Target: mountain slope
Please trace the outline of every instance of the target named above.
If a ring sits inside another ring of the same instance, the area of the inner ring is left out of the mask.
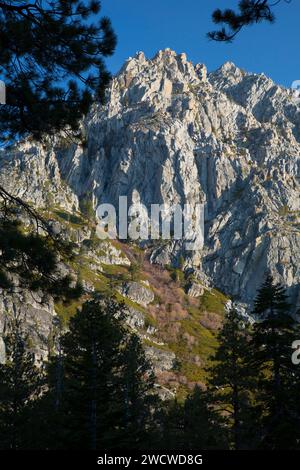
[[[265,76],[247,73],[229,62],[215,72],[208,74],[203,64],[193,65],[185,56],[166,49],[148,61],[142,52],[126,62],[109,87],[106,106],[95,105],[82,124],[84,143],[72,142],[65,133],[43,145],[28,140],[10,151],[2,151],[0,158],[0,178],[9,190],[40,208],[59,230],[78,244],[79,260],[70,269],[84,281],[87,290],[114,291],[127,304],[131,326],[139,331],[157,368],[160,383],[169,389],[188,386],[192,383],[205,381],[204,366],[215,345],[214,335],[221,322],[225,304],[229,297],[247,306],[251,304],[267,270],[287,287],[296,312],[300,305],[300,186],[300,108],[294,101],[290,91],[278,86]],[[82,213],[108,201],[118,207],[119,196],[128,196],[128,203],[141,202],[149,208],[151,204],[205,203],[205,236],[203,250],[185,251],[184,241],[157,240],[140,245],[117,241],[101,242],[96,240],[95,226],[82,217]],[[46,355],[46,344],[55,311],[66,321],[79,304],[68,307],[50,304],[42,308],[26,295],[25,304],[19,299],[3,299],[1,310],[24,308],[29,312],[31,328],[35,331],[34,320],[39,320],[42,333],[34,337],[39,353]],[[134,272],[132,265],[139,265],[138,273]]]
[[[293,101],[289,91],[277,86],[264,75],[248,74],[227,62],[217,71],[207,76],[205,65],[193,66],[184,55],[167,50],[160,52],[151,60],[147,60],[142,52],[127,61],[108,89],[106,107],[95,106],[84,123],[85,145],[69,144],[66,137],[59,137],[45,149],[33,143],[27,143],[11,156],[6,156],[9,174],[2,171],[2,178],[14,188],[14,175],[23,182],[18,192],[41,206],[48,200],[69,210],[79,207],[79,199],[92,198],[95,207],[101,202],[109,202],[118,207],[119,195],[127,195],[130,202],[143,202],[148,208],[153,203],[183,204],[189,202],[205,202],[205,244],[203,252],[184,253],[186,267],[192,268],[200,279],[204,278],[228,294],[249,303],[268,268],[276,278],[288,286],[294,302],[299,302],[299,258],[300,254],[299,229],[300,126],[299,107]],[[152,257],[154,261],[177,265],[183,249],[182,243],[172,243],[167,247],[156,250]]]

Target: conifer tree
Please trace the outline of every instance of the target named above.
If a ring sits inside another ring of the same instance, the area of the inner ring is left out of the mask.
[[[114,442],[120,406],[117,395],[117,384],[119,380],[119,372],[121,364],[121,352],[120,348],[126,339],[126,333],[121,321],[117,316],[120,312],[120,306],[113,299],[109,299],[105,302],[90,301],[85,303],[82,308],[70,321],[70,329],[62,339],[64,380],[63,406],[66,418],[67,438],[65,445],[72,448],[79,446],[86,449],[95,449],[106,442],[110,447]]]
[[[182,402],[175,399],[165,404],[161,421],[161,443],[158,443],[158,448],[174,450],[175,449],[183,451],[203,449],[203,450],[225,448],[226,444],[224,437],[224,432],[221,425],[222,421],[214,411],[206,391],[202,391],[199,386],[195,386],[194,390]]]
[[[236,310],[232,309],[226,315],[223,326],[218,335],[219,346],[215,354],[211,359],[213,364],[208,368],[209,376],[209,383],[208,392],[210,395],[210,399],[214,408],[224,420],[225,425],[224,430],[228,429],[228,443],[231,448],[236,449],[240,449],[250,447],[249,439],[251,416],[251,397],[249,391],[250,385],[255,375],[255,371],[249,367],[248,359],[249,337],[249,329],[245,321],[241,318]]]
[[[88,112],[93,102],[103,102],[106,88],[110,77],[105,65],[105,58],[113,54],[116,44],[116,38],[109,19],[100,17],[101,2],[97,0],[35,0],[29,1],[5,0],[0,2],[0,79],[5,83],[6,95],[5,105],[0,106],[0,146],[10,146],[22,139],[34,139],[49,143],[50,139],[62,131],[64,136],[71,141],[81,136],[80,125],[81,120]],[[38,290],[41,286],[46,293],[58,295],[62,298],[80,295],[80,288],[72,289],[69,277],[57,276],[53,266],[53,256],[60,251],[58,241],[50,246],[54,238],[53,234],[45,241],[40,235],[39,228],[44,235],[51,232],[40,215],[25,202],[17,196],[18,192],[11,194],[4,185],[0,185],[0,287],[8,291],[15,287],[10,275],[12,270],[16,270],[20,280],[31,290]],[[27,219],[35,218],[36,227],[26,226],[26,233],[21,233],[19,219],[10,213],[10,205],[18,208]]]
[[[175,397],[175,399],[166,404],[164,411],[163,409],[161,420],[162,436],[160,446],[164,449],[173,449],[184,450],[185,446],[184,423],[184,408],[183,403],[179,402]]]
[[[196,386],[191,394],[189,394],[184,403],[184,446],[185,450],[193,450],[202,449],[206,450],[226,448],[227,445],[223,435],[225,435],[222,421],[211,405],[207,392],[202,391],[200,387]]]
[[[254,331],[249,350],[251,354],[251,365],[257,372],[258,379],[255,391],[255,400],[260,411],[261,443],[262,447],[271,449],[292,447],[297,440],[299,420],[295,411],[295,403],[296,397],[294,392],[295,374],[295,368],[291,360],[292,344],[299,330],[291,315],[291,307],[288,302],[286,291],[280,284],[276,284],[272,276],[268,275],[259,291],[255,301],[253,313],[257,319],[254,327]]]
[[[51,436],[50,448],[79,448],[86,449],[107,448],[139,448],[150,438],[153,427],[153,412],[156,402],[153,392],[153,374],[138,338],[130,333],[124,323],[125,319],[123,305],[111,298],[105,299],[96,295],[93,300],[86,302],[70,322],[70,329],[61,339],[62,355],[52,359],[48,377],[49,389],[45,403],[51,414],[51,406],[56,416],[55,420],[59,429],[56,429],[57,441]]]
[[[156,408],[158,407],[158,397],[154,393],[154,374],[151,365],[145,356],[145,352],[139,339],[135,334],[129,335],[121,358],[122,364],[121,371],[120,390],[121,412],[120,446],[127,448],[146,448],[154,437],[153,434],[156,430],[155,415]]]
[[[104,99],[104,92],[110,76],[106,69],[104,59],[113,53],[116,45],[116,39],[109,18],[100,18],[101,3],[97,0],[35,0],[29,1],[5,0],[0,2],[0,24],[1,28],[0,41],[0,78],[6,83],[6,105],[0,108],[0,141],[11,140],[30,135],[40,139],[43,135],[54,135],[62,129],[77,131],[80,118],[87,112],[93,100],[100,101]]]
[[[0,288],[5,290],[8,293],[13,293],[17,290],[27,289],[33,292],[43,292],[44,295],[51,295],[54,299],[58,299],[67,301],[81,296],[83,292],[82,286],[78,283],[74,285],[70,275],[61,275],[59,268],[59,261],[62,259],[72,259],[73,245],[62,240],[52,237],[49,226],[49,234],[45,233],[47,229],[47,223],[42,220],[38,221],[43,224],[41,228],[46,230],[43,235],[39,232],[38,226],[36,229],[25,227],[16,217],[13,212],[2,214],[0,205]]]
[[[267,0],[240,0],[238,3],[238,12],[228,8],[224,10],[217,9],[213,12],[212,17],[214,24],[223,25],[220,30],[209,32],[208,37],[216,41],[231,42],[240,31],[245,27],[265,21],[271,23],[275,21],[274,7],[282,2],[288,3],[292,0],[277,0],[274,2]]]
[[[14,449],[12,450],[31,448],[35,447],[32,438],[32,426],[34,401],[42,392],[43,379],[41,370],[35,364],[34,354],[28,351],[28,335],[22,331],[22,325],[18,317],[10,320],[9,328],[4,337],[6,352],[6,362],[0,365],[0,449]]]

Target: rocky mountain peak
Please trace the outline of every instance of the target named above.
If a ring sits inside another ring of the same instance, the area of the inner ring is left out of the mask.
[[[183,269],[190,272],[201,282],[207,283],[244,302],[251,302],[266,272],[271,271],[276,279],[286,285],[294,302],[300,303],[299,179],[300,175],[300,110],[288,91],[263,75],[247,73],[228,61],[216,71],[208,74],[205,65],[191,63],[185,56],[166,48],[148,60],[142,51],[128,59],[107,90],[107,105],[96,105],[82,124],[87,145],[76,145],[59,135],[46,149],[33,142],[6,155],[2,177],[11,188],[15,188],[15,180],[19,183],[18,195],[26,197],[40,206],[52,197],[52,203],[69,209],[79,206],[80,201],[88,195],[96,206],[103,201],[118,205],[119,195],[127,195],[130,202],[137,199],[148,207],[153,203],[184,204],[189,201],[205,202],[205,241],[203,250],[190,253],[185,252],[183,243],[174,241],[153,248],[151,262],[179,266],[179,259],[184,258]]]
[[[204,81],[206,81],[207,73],[206,67],[202,64],[198,64],[195,66],[187,60],[186,54],[177,54],[168,48],[157,53],[153,59],[147,60],[143,52],[137,52],[134,58],[129,58],[124,65],[113,81],[113,87],[114,91],[118,90],[119,94],[129,97],[129,102],[138,102],[158,99],[159,94],[164,99],[169,99],[173,94],[177,94],[181,92],[188,91],[188,87],[195,86]]]

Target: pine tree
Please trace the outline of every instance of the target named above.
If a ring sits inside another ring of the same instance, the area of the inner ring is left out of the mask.
[[[54,135],[62,129],[73,131],[77,130],[80,118],[87,112],[93,100],[103,101],[105,88],[110,78],[105,66],[104,58],[113,53],[116,45],[116,38],[109,19],[99,17],[101,3],[97,0],[37,0],[26,2],[16,0],[0,1],[0,45],[0,78],[6,83],[6,106],[0,106],[0,139],[6,141],[30,135],[40,139],[43,135]]]
[[[234,449],[239,449],[246,448],[251,446],[249,440],[251,408],[251,397],[249,393],[249,388],[256,371],[249,367],[248,360],[249,336],[249,330],[246,323],[242,320],[237,311],[233,309],[228,312],[225,318],[223,326],[218,335],[219,346],[215,354],[211,359],[213,364],[208,368],[209,378],[208,392],[210,395],[210,399],[214,408],[224,420],[225,427],[228,431],[228,438],[229,446]]]
[[[147,440],[151,438],[153,427],[154,409],[158,400],[153,396],[153,374],[138,338],[130,333],[124,323],[123,305],[110,298],[96,296],[93,300],[86,302],[81,309],[70,321],[70,329],[61,339],[62,354],[52,360],[49,368],[48,377],[49,390],[44,400],[45,414],[50,413],[56,425],[56,442],[53,434],[48,438],[48,448],[77,448],[86,449],[107,448],[135,448],[143,446]]]
[[[274,2],[267,0],[240,0],[238,4],[238,12],[228,8],[223,11],[219,9],[215,10],[212,15],[213,22],[219,25],[221,24],[225,25],[219,30],[207,33],[209,38],[216,41],[231,42],[235,37],[244,27],[266,21],[272,24],[275,20],[275,16],[273,10],[274,6],[280,3],[282,0],[278,0]],[[288,2],[290,0],[283,0]]]
[[[207,392],[202,391],[199,386],[196,386],[191,394],[186,399],[184,405],[184,446],[185,450],[191,449],[189,450],[205,449],[203,450],[226,448],[226,441],[224,438],[224,430],[222,426],[222,422],[211,405]]]
[[[97,0],[34,0],[29,2],[16,0],[5,0],[0,2],[0,78],[6,85],[6,104],[0,107],[0,145],[10,146],[21,139],[37,139],[48,144],[52,137],[62,133],[64,137],[72,142],[79,137],[82,138],[79,124],[93,102],[104,102],[105,92],[110,76],[105,65],[105,58],[113,54],[116,44],[116,39],[109,18],[100,18],[101,2]],[[0,287],[8,291],[16,286],[12,282],[12,271],[16,272],[24,287],[34,290],[42,289],[46,293],[57,295],[63,299],[80,295],[80,285],[72,290],[70,277],[61,278],[54,269],[53,256],[61,253],[58,240],[52,243],[55,238],[42,218],[32,207],[0,185]],[[23,212],[27,220],[33,218],[36,223],[34,227],[28,225],[24,234],[16,216],[10,213],[12,206]],[[50,235],[46,240],[41,237],[41,233]]]
[[[130,448],[146,448],[154,437],[153,434],[156,430],[155,416],[155,412],[158,405],[158,398],[154,393],[154,374],[151,366],[149,362],[145,357],[145,353],[139,338],[133,334],[128,337],[121,359],[122,361],[121,378],[119,391],[122,405],[121,412],[121,427],[119,447]]]
[[[46,373],[45,382],[47,391],[41,395],[38,399],[34,401],[32,410],[34,417],[32,429],[33,438],[36,449],[64,449],[64,445],[68,436],[66,425],[66,417],[64,407],[64,361],[61,344],[62,332],[60,323],[59,321],[53,333],[53,347],[49,352],[48,360],[44,365]]]
[[[63,405],[66,418],[67,434],[66,446],[75,448],[79,445],[83,448],[95,449],[105,443],[111,446],[115,438],[120,404],[119,406],[116,386],[119,380],[119,372],[121,364],[121,353],[120,348],[126,338],[126,333],[121,321],[117,316],[120,311],[120,306],[113,299],[109,299],[105,302],[91,301],[85,303],[82,308],[70,321],[70,330],[62,339],[64,379]]]
[[[183,403],[179,402],[176,398],[169,402],[162,411],[161,421],[162,435],[161,442],[160,444],[162,449],[171,449],[185,450],[184,420],[184,408]]]
[[[22,330],[21,322],[16,318],[9,321],[9,328],[4,337],[6,352],[6,363],[0,365],[0,449],[23,449],[35,447],[32,438],[32,425],[34,400],[42,393],[43,378],[41,370],[35,365],[35,361],[34,354],[28,351],[28,336]]]
[[[299,420],[295,411],[295,394],[293,393],[295,380],[295,369],[291,359],[292,343],[297,336],[296,332],[298,328],[290,314],[291,307],[288,302],[285,289],[280,285],[275,283],[269,274],[258,292],[253,312],[257,319],[254,328],[253,337],[250,344],[251,366],[256,369],[258,379],[255,391],[255,399],[260,415],[260,425],[262,437],[261,442],[262,447],[271,449],[292,447],[299,437],[297,430],[299,426]]]
[[[1,205],[0,207],[0,288],[5,289],[7,293],[13,293],[17,287],[19,289],[27,289],[33,292],[43,292],[44,295],[51,295],[54,299],[58,299],[67,301],[81,296],[83,292],[82,286],[78,283],[74,286],[70,276],[61,275],[59,271],[59,263],[61,259],[71,259],[72,256],[73,246],[61,240],[53,238],[50,233],[42,235],[38,233],[38,226],[35,231],[31,226],[28,233],[24,226],[16,217],[13,212],[6,213],[1,218]],[[42,220],[38,220],[38,224],[43,222],[42,229],[47,230],[47,224]]]

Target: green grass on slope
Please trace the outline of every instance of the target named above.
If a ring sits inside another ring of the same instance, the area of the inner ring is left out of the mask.
[[[180,301],[185,315],[175,320],[177,331],[175,336],[171,334],[172,322],[159,326],[159,318],[155,318],[144,308],[127,298],[120,295],[115,289],[126,280],[139,280],[147,279],[148,273],[143,268],[143,262],[133,274],[129,267],[116,265],[101,265],[103,272],[91,268],[95,261],[88,254],[79,254],[71,264],[72,269],[81,281],[91,286],[97,291],[107,295],[115,294],[118,300],[122,301],[128,306],[142,313],[145,318],[145,331],[149,325],[158,328],[157,334],[155,334],[152,342],[151,338],[143,340],[145,344],[166,351],[171,351],[176,354],[177,362],[173,372],[178,378],[178,384],[177,388],[178,398],[184,397],[195,383],[206,383],[205,369],[209,362],[209,358],[214,352],[217,346],[216,334],[223,317],[225,304],[228,298],[216,289],[206,290],[200,300],[190,299],[181,288]],[[67,326],[70,319],[89,296],[85,296],[81,299],[77,300],[66,306],[61,303],[56,303],[55,309],[61,320],[63,326]],[[82,215],[73,215],[57,209],[54,213],[56,218],[63,221],[67,228],[76,230],[88,224]],[[186,281],[181,270],[177,269],[166,268],[169,273],[171,284],[171,289],[179,289]],[[126,251],[130,250],[134,260],[136,255],[141,255],[141,250],[133,246],[126,245]],[[156,344],[156,340],[160,341],[160,335],[159,328],[164,328],[164,345]],[[156,295],[154,303],[163,304],[170,301]],[[115,242],[118,249],[122,250],[122,244]],[[87,246],[90,241],[86,241]]]

